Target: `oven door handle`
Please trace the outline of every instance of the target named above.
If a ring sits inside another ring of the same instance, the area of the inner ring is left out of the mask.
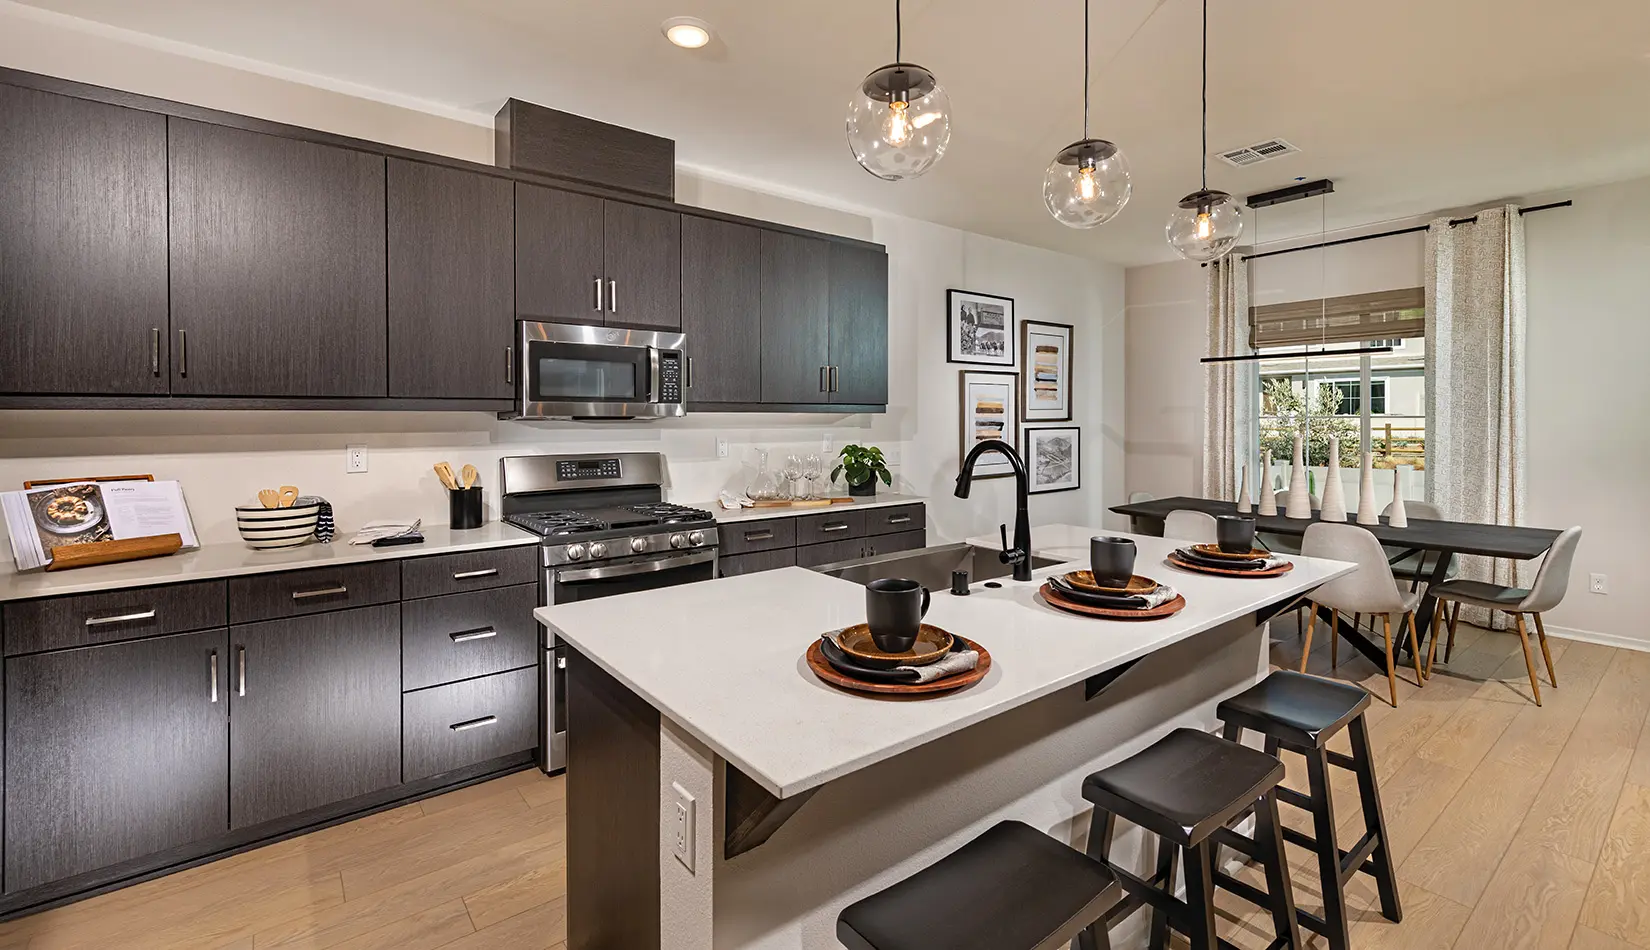
[[[661,384],[661,352],[659,348],[654,346],[647,347],[649,364],[649,386],[647,401],[655,403],[660,402]]]
[[[560,571],[555,575],[558,582],[574,582],[607,579],[651,573],[711,562],[716,558],[716,551],[708,550],[658,560],[602,566],[585,569]]]

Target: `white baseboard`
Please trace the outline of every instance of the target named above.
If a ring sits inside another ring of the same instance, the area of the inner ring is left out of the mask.
[[[1605,633],[1555,626],[1547,626],[1547,632],[1553,637],[1643,652],[1650,652],[1650,642],[1643,639],[1626,637],[1616,634]]]

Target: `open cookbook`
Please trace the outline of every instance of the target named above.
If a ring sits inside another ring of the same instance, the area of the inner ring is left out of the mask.
[[[81,543],[139,538],[170,534],[179,535],[186,550],[199,546],[178,481],[119,480],[78,482],[0,493],[0,503],[18,572],[42,568],[51,562],[53,549]]]

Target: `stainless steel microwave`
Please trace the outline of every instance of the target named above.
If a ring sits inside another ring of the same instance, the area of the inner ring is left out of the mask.
[[[518,324],[518,385],[516,418],[630,419],[683,416],[683,389],[685,365],[685,335],[609,327],[568,325],[523,321]]]

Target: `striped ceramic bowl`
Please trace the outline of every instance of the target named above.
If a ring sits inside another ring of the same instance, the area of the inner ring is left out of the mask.
[[[313,538],[321,506],[317,503],[283,508],[266,508],[261,505],[236,506],[237,527],[242,538],[254,549],[294,547],[303,544]]]

